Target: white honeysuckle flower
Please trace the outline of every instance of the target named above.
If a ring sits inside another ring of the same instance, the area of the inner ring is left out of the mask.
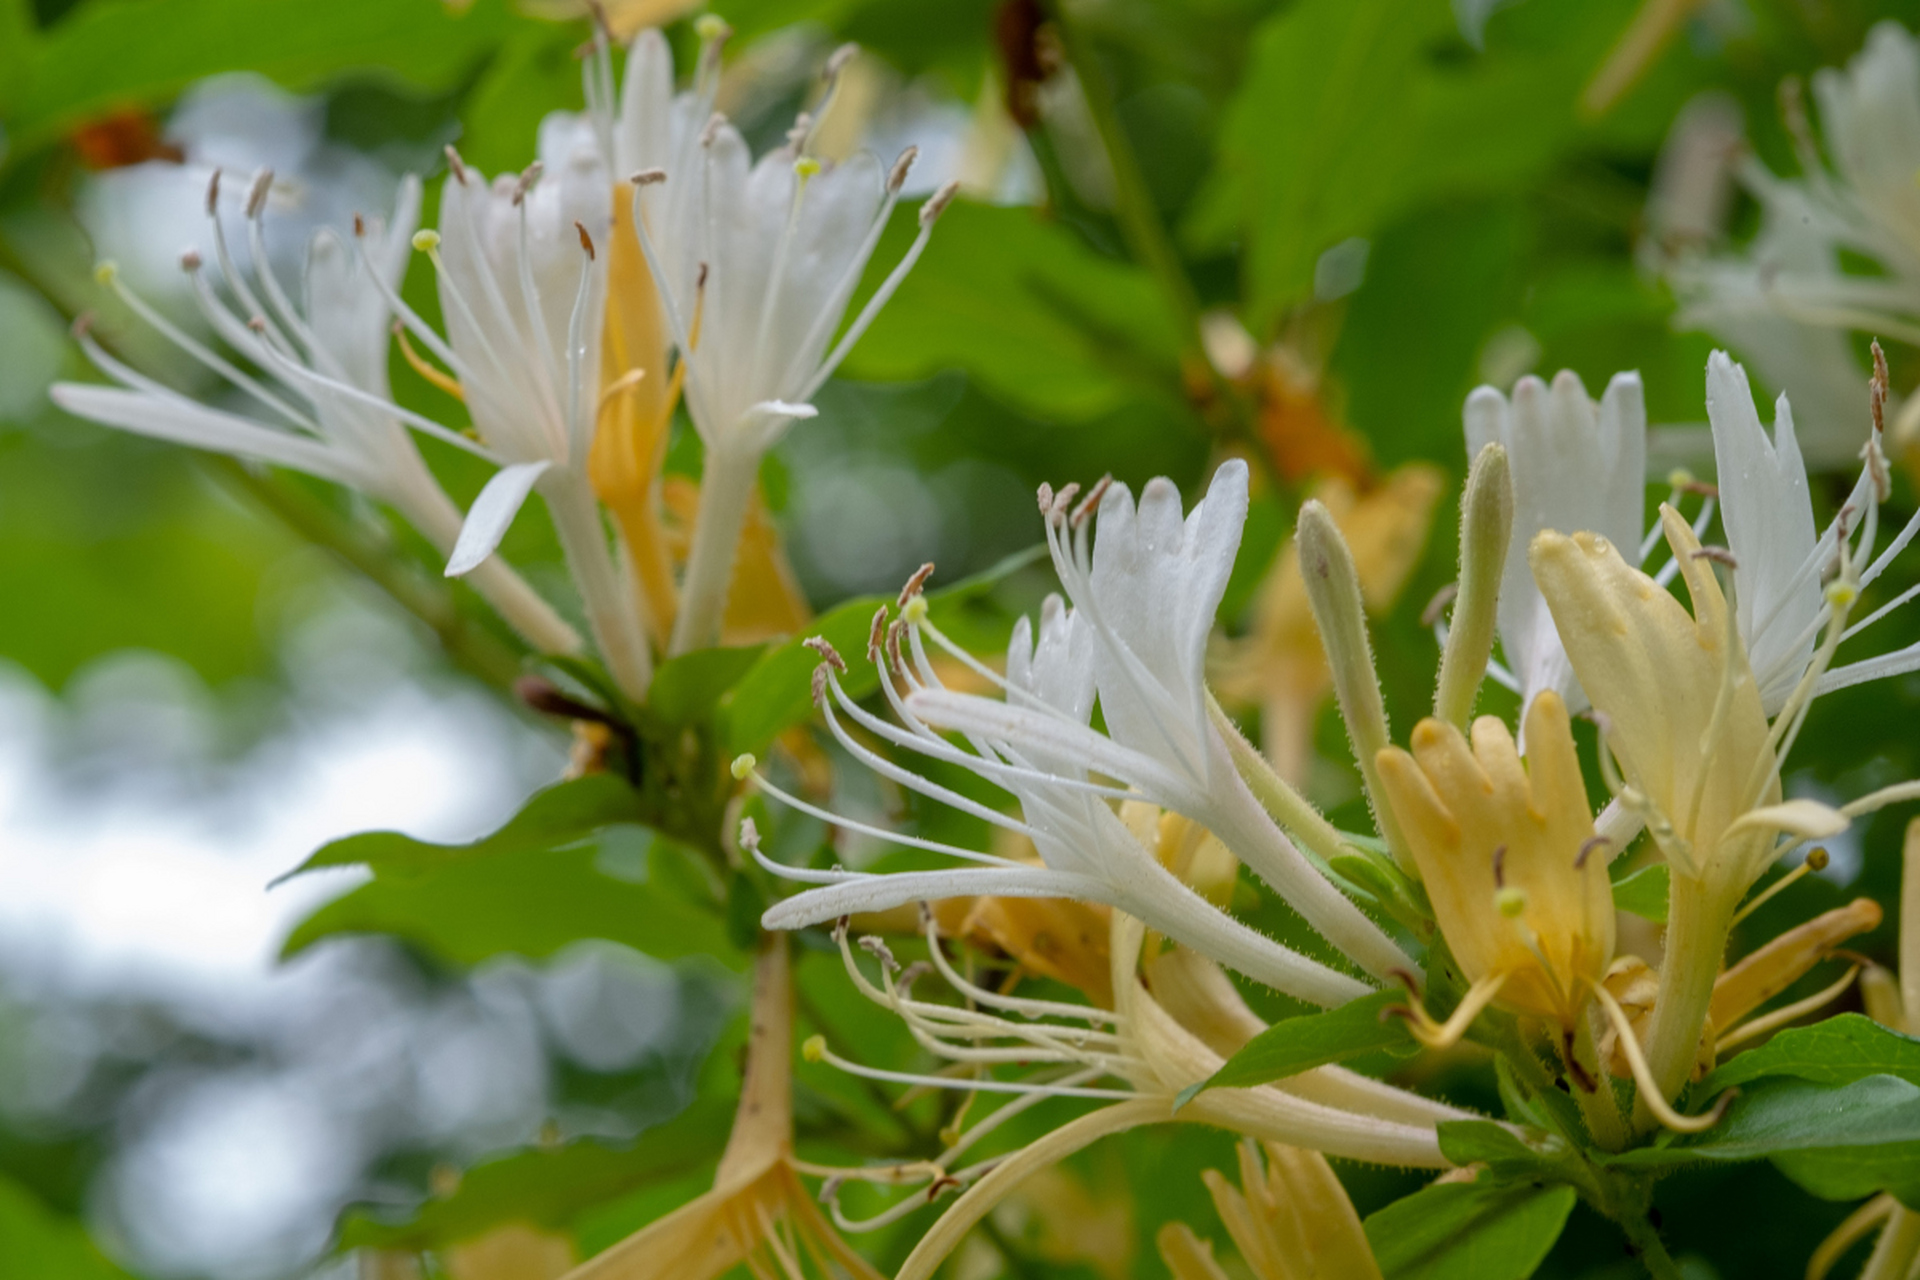
[[[1007,690],[1005,699],[950,691],[923,661],[898,672],[904,691],[882,681],[904,730],[841,700],[841,713],[887,740],[973,771],[1033,805],[1021,833],[1055,841],[1048,874],[1069,870],[1107,883],[1098,896],[1181,937],[1157,918],[1172,908],[1115,896],[1136,852],[1113,843],[1123,830],[1094,798],[1138,798],[1178,811],[1214,833],[1340,951],[1377,978],[1414,970],[1406,954],[1298,850],[1260,804],[1234,767],[1229,746],[1210,719],[1204,679],[1204,646],[1239,543],[1247,506],[1247,469],[1237,459],[1219,468],[1208,496],[1183,522],[1178,491],[1164,478],[1148,484],[1138,509],[1124,486],[1103,485],[1074,508],[1075,489],[1041,494],[1055,561],[1074,608],[1049,605],[1037,655],[1030,664],[1017,643],[1004,679],[975,662],[927,620],[924,603],[906,605],[903,629],[917,658],[923,635]],[[1283,990],[1324,1004],[1349,997],[1362,985],[1257,937],[1209,907],[1189,928],[1210,922],[1215,938],[1187,943]],[[884,775],[913,787],[917,781],[868,752],[863,758]],[[1096,692],[1109,730],[1101,734],[1087,723]],[[1089,891],[1070,882],[1049,882],[1052,896],[1082,896]],[[935,729],[965,734],[974,750],[954,748]],[[1102,529],[1097,545],[1091,545],[1091,518],[1097,506]],[[1130,882],[1124,892],[1138,895],[1158,881]],[[1119,788],[1089,782],[1089,773],[1120,781]],[[899,887],[900,902],[930,895]],[[980,855],[942,848],[977,862]],[[840,687],[829,670],[824,688]],[[982,806],[957,806],[986,817]]]
[[[468,439],[392,404],[388,380],[390,298],[404,274],[420,206],[420,183],[411,177],[401,184],[391,219],[361,218],[358,254],[328,228],[315,233],[309,245],[299,305],[280,283],[265,252],[263,223],[274,176],[263,170],[254,180],[246,202],[250,272],[238,265],[219,218],[220,176],[216,171],[205,199],[215,264],[190,251],[182,260],[189,288],[212,332],[257,371],[249,372],[173,324],[104,262],[97,273],[140,318],[228,386],[227,404],[217,408],[140,374],[106,352],[81,325],[78,338],[87,355],[118,387],[61,382],[49,391],[56,404],[77,416],[175,443],[297,469],[356,489],[391,505],[445,553],[454,549],[463,516],[432,475],[409,434],[409,426],[483,456]],[[551,653],[576,653],[580,640],[554,610],[495,556],[477,565],[472,584],[536,647]]]
[[[1368,985],[1282,946],[1214,907],[1168,871],[1110,806],[1113,789],[1090,783],[1085,757],[1076,759],[1072,742],[1037,740],[1013,744],[990,733],[969,733],[970,750],[954,746],[914,713],[914,702],[922,692],[943,690],[915,626],[901,622],[888,633],[883,610],[876,618],[870,652],[899,726],[859,708],[842,687],[838,655],[825,647],[815,693],[829,728],[848,751],[884,778],[1030,839],[1043,860],[1041,866],[865,828],[814,808],[761,779],[768,792],[793,807],[904,845],[948,853],[975,866],[919,872],[804,871],[761,859],[776,874],[819,885],[769,908],[762,922],[769,928],[801,928],[855,912],[882,910],[921,900],[977,895],[1072,898],[1114,906],[1210,958],[1302,999],[1329,1006],[1368,993]],[[1052,595],[1043,607],[1037,642],[1026,619],[1018,621],[1006,658],[1008,695],[1084,734],[1094,701],[1092,628]],[[877,754],[854,737],[844,720],[869,734],[943,762],[962,765],[1011,793],[1019,801],[1019,819],[965,798]]]
[[[743,137],[724,117],[711,113],[725,23],[703,23],[703,48],[693,89],[676,96],[666,43],[653,31],[637,38],[609,143],[621,166],[633,165],[635,225],[680,355],[687,409],[706,450],[699,512],[671,648],[675,653],[713,642],[739,537],[761,458],[795,419],[815,416],[810,401],[886,303],[922,252],[935,219],[954,195],[945,187],[921,208],[919,236],[844,332],[841,321],[899,196],[913,153],[911,148],[887,169],[869,153],[832,165],[807,153],[816,118],[802,115],[784,144],[755,161]],[[849,45],[829,60],[827,111],[839,69],[853,52]]]
[[[475,500],[446,570],[451,577],[464,574],[490,556],[528,496],[537,488],[544,497],[604,660],[624,694],[642,700],[651,678],[652,658],[632,581],[615,563],[586,468],[601,405],[600,360],[606,305],[606,263],[596,246],[606,244],[611,224],[611,181],[591,124],[577,117],[554,114],[542,123],[541,160],[522,174],[486,180],[449,149],[450,176],[444,185],[439,229],[413,237],[436,267],[445,338],[390,293],[389,298],[409,332],[450,370],[483,444],[504,465]]]
[[[1474,458],[1487,443],[1499,443],[1507,450],[1514,497],[1513,527],[1499,598],[1498,625],[1506,670],[1492,669],[1494,677],[1521,694],[1525,708],[1541,690],[1555,690],[1575,713],[1588,705],[1528,565],[1528,547],[1543,529],[1595,531],[1625,549],[1640,546],[1644,527],[1646,420],[1643,389],[1637,373],[1616,373],[1597,405],[1575,373],[1563,370],[1549,385],[1536,377],[1521,378],[1510,399],[1491,386],[1478,387],[1466,400],[1463,417],[1468,456]]]
[[[1703,258],[1681,254],[1667,268],[1682,302],[1680,322],[1704,328],[1742,351],[1768,379],[1802,405],[1802,445],[1816,469],[1848,466],[1856,447],[1859,371],[1843,337],[1848,329],[1911,343],[1920,341],[1920,188],[1912,178],[1920,169],[1920,39],[1891,19],[1873,27],[1862,50],[1845,69],[1825,68],[1814,75],[1812,87],[1824,157],[1796,97],[1789,102],[1788,121],[1799,155],[1801,177],[1777,178],[1753,158],[1741,166],[1742,181],[1764,209],[1761,234],[1739,255]],[[1875,273],[1843,270],[1842,250],[1877,264]]]
[[[1806,471],[1796,439],[1792,413],[1785,393],[1777,399],[1772,441],[1763,429],[1744,370],[1723,352],[1713,352],[1707,365],[1706,400],[1715,451],[1722,521],[1729,549],[1737,562],[1736,621],[1745,643],[1766,714],[1773,715],[1785,704],[1813,652],[1823,597],[1817,573],[1801,573],[1817,541]]]

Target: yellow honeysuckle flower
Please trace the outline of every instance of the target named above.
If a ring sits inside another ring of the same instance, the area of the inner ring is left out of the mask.
[[[567,1237],[540,1230],[524,1223],[509,1223],[446,1249],[442,1259],[449,1280],[557,1280],[573,1267],[575,1258],[572,1242]]]
[[[1615,917],[1605,855],[1593,856],[1598,845],[1565,707],[1558,694],[1548,690],[1536,698],[1526,717],[1529,753],[1524,765],[1510,730],[1495,716],[1474,721],[1471,741],[1453,726],[1429,717],[1414,729],[1411,754],[1397,747],[1381,751],[1377,760],[1390,805],[1408,840],[1446,942],[1471,985],[1456,1032],[1487,1002],[1553,1023],[1570,1032],[1613,957]]]
[[[750,500],[742,528],[721,625],[721,642],[730,645],[745,645],[790,636],[804,629],[813,615],[784,552],[780,536],[757,490]],[[667,540],[674,562],[684,562],[691,548],[688,532],[695,524],[701,486],[688,477],[672,476],[663,483],[663,498],[667,512],[675,519]]]
[[[1302,781],[1312,753],[1313,720],[1333,683],[1301,576],[1297,548],[1291,538],[1276,557],[1259,594],[1253,631],[1245,638],[1218,647],[1212,684],[1222,699],[1260,707],[1263,745],[1278,774],[1296,784]],[[1362,495],[1344,476],[1327,479],[1313,495],[1327,507],[1353,555],[1367,609],[1377,614],[1392,608],[1424,549],[1444,480],[1438,468],[1416,463],[1394,471],[1377,487]]]
[[[733,1131],[719,1164],[712,1190],[651,1224],[567,1274],[566,1280],[714,1280],[744,1265],[753,1275],[798,1280],[810,1274],[861,1280],[885,1279],[840,1237],[804,1183],[793,1150],[791,1083],[792,1000],[787,943],[784,935],[769,935],[764,939],[756,968],[747,1066]]]
[[[1354,1206],[1325,1158],[1317,1152],[1246,1138],[1239,1146],[1241,1188],[1236,1188],[1217,1169],[1202,1174],[1224,1226],[1256,1280],[1311,1280],[1315,1277],[1338,1277],[1342,1280],[1379,1280],[1381,1274]],[[1201,1240],[1186,1224],[1175,1222],[1162,1227],[1157,1239],[1160,1254],[1176,1280],[1226,1280],[1228,1273],[1213,1259],[1211,1243]]]

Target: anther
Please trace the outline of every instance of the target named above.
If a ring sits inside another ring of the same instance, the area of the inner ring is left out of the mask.
[[[222,170],[216,167],[213,171],[209,181],[206,197],[206,211],[209,217],[217,216],[217,207],[222,174]]]
[[[1611,841],[1602,836],[1595,835],[1583,842],[1574,861],[1574,870],[1582,870],[1590,854],[1596,849],[1610,845]]]
[[[356,238],[364,238],[365,234],[365,222],[362,215],[355,213],[353,221],[354,234]]]
[[[881,660],[889,618],[887,605],[882,604],[877,610],[871,623],[866,652],[869,662],[878,665]]]
[[[1804,864],[1816,872],[1821,872],[1827,869],[1830,859],[1827,849],[1823,847],[1816,847],[1809,851],[1804,860]]]
[[[1881,435],[1877,428],[1862,447],[1858,456],[1862,459],[1873,482],[1877,501],[1885,503],[1891,495],[1891,475],[1885,454],[1880,444]]]
[[[832,644],[824,636],[816,635],[804,640],[802,645],[816,652],[825,663],[841,674],[846,674],[848,670],[847,666]]]
[[[1050,484],[1043,482],[1037,488],[1037,500],[1040,513],[1045,517],[1051,517],[1053,502],[1053,491]]]
[[[665,182],[667,178],[667,173],[665,169],[656,167],[636,171],[628,180],[634,185],[642,186]]]
[[[900,154],[889,173],[887,181],[888,192],[897,193],[903,187],[909,172],[918,155],[919,147],[910,145]]]
[[[740,823],[738,835],[738,842],[741,847],[751,852],[757,852],[759,844],[759,834],[757,830],[757,826],[751,817],[743,817]]]
[[[849,42],[838,47],[825,63],[824,74],[829,81],[836,79],[848,64],[859,52],[859,45]]]
[[[181,268],[185,271],[191,273],[200,269],[203,264],[202,258],[198,251],[190,249],[182,254],[180,260]]]
[[[1871,344],[1873,371],[1870,381],[1870,398],[1874,437],[1881,435],[1884,429],[1884,405],[1890,389],[1890,377],[1884,354],[1876,338]]]
[[[449,144],[444,149],[444,154],[448,162],[450,170],[457,181],[464,186],[467,182],[467,169],[458,153],[453,146]]]
[[[891,952],[885,941],[878,937],[864,934],[858,941],[859,947],[877,959],[886,970],[897,972],[901,966]]]
[[[1724,565],[1730,569],[1738,569],[1738,560],[1729,549],[1715,545],[1707,545],[1699,548],[1691,553],[1691,558],[1696,560],[1705,559]]]
[[[540,179],[544,171],[542,162],[535,160],[520,175],[511,198],[512,205],[518,208],[523,202],[525,197]]]
[[[259,216],[263,208],[274,178],[274,172],[270,169],[262,169],[255,176],[248,196],[245,211],[249,219]]]
[[[703,290],[709,275],[710,264],[703,260],[698,266],[696,277],[696,292]]]
[[[1492,869],[1496,888],[1505,889],[1504,863],[1507,851],[1507,846],[1503,844],[1495,848],[1492,855]]]
[[[826,711],[828,696],[828,668],[823,664],[815,667],[811,675],[810,696],[813,705],[817,710]]]
[[[1052,519],[1056,521],[1063,519],[1081,488],[1078,482],[1071,482],[1064,486],[1054,495],[1053,504],[1049,514]]]
[[[578,234],[580,245],[588,257],[590,262],[596,260],[596,255],[593,243],[583,223],[575,221],[574,225]]]
[[[907,581],[900,592],[897,604],[904,610],[907,606],[909,601],[920,595],[925,585],[935,570],[935,566],[931,561],[920,566]]]
[[[757,763],[756,757],[750,753],[744,753],[734,758],[729,769],[736,780],[744,780],[755,770]]]
[[[430,253],[437,249],[441,241],[440,233],[432,229],[422,229],[415,232],[411,238],[411,244],[416,251]]]
[[[801,112],[797,117],[784,136],[784,145],[788,150],[797,154],[801,151],[807,138],[813,129],[814,119],[810,113]]]
[[[722,113],[714,112],[706,123],[701,132],[699,140],[702,147],[711,146],[717,136],[718,132],[727,122],[726,118]]]
[[[1114,480],[1109,473],[1102,476],[1073,510],[1069,518],[1071,524],[1076,527],[1082,525],[1097,508]]]
[[[922,206],[918,216],[920,226],[924,229],[931,226],[951,203],[958,193],[960,185],[956,179],[942,186]]]
[[[263,316],[253,315],[247,322],[247,327],[252,331],[258,334],[265,334],[267,330],[267,325]]]

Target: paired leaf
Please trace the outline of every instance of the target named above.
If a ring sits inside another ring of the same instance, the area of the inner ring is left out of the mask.
[[[1313,1068],[1379,1050],[1411,1052],[1418,1048],[1403,1019],[1388,1015],[1387,1010],[1406,1001],[1405,993],[1388,990],[1362,997],[1329,1011],[1279,1021],[1252,1039],[1208,1079],[1181,1091],[1176,1104],[1181,1107],[1200,1093],[1213,1088],[1250,1087],[1289,1077]]]
[[[1662,925],[1667,921],[1670,886],[1669,868],[1664,862],[1640,869],[1612,885],[1615,907]]]
[[[1920,1086],[1920,1039],[1898,1033],[1856,1013],[1845,1013],[1808,1026],[1784,1030],[1763,1045],[1740,1054],[1716,1069],[1700,1087],[1704,1094],[1714,1094],[1727,1087],[1770,1076],[1787,1076],[1829,1086],[1845,1085],[1872,1075],[1888,1075]]]
[[[1523,1183],[1496,1184],[1484,1182],[1433,1184],[1369,1216],[1363,1225],[1386,1280],[1519,1280],[1532,1275],[1556,1242],[1577,1197],[1571,1186],[1545,1188]]]

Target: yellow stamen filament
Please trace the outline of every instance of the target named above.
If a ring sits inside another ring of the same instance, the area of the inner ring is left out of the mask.
[[[1428,1048],[1443,1049],[1453,1046],[1461,1039],[1472,1022],[1493,1000],[1510,975],[1506,972],[1488,976],[1474,983],[1468,990],[1458,1006],[1444,1024],[1434,1020],[1417,997],[1412,997],[1404,1008],[1413,1037]]]
[[[1835,1265],[1851,1247],[1893,1216],[1899,1206],[1891,1195],[1881,1194],[1868,1201],[1852,1214],[1822,1242],[1810,1258],[1805,1280],[1823,1280]]]
[[[1820,1008],[1843,993],[1860,972],[1860,966],[1854,965],[1836,982],[1814,995],[1748,1021],[1716,1040],[1716,1053],[1722,1053],[1740,1044],[1770,1032]]]
[[[1627,1059],[1639,1090],[1639,1099],[1662,1125],[1677,1132],[1690,1133],[1703,1132],[1718,1123],[1737,1091],[1731,1089],[1722,1094],[1710,1111],[1698,1116],[1685,1116],[1673,1109],[1664,1097],[1652,1074],[1627,1015],[1612,994],[1602,984],[1593,984],[1592,991],[1611,1021],[1617,1034],[1619,1050]]]
[[[403,356],[411,367],[424,379],[439,389],[464,403],[465,399],[464,389],[457,379],[450,374],[428,363],[416,350],[411,343],[404,328],[396,322],[393,329]]]
[[[1824,849],[1817,848],[1808,854],[1807,859],[1784,875],[1768,888],[1744,905],[1732,918],[1728,928],[1736,926],[1766,902],[1809,873],[1824,870],[1829,860]]]

